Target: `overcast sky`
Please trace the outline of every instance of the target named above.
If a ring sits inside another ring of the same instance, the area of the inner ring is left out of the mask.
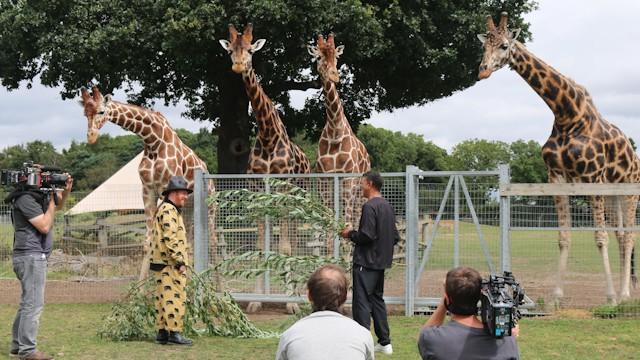
[[[603,1],[599,0],[539,0],[539,9],[527,15],[533,35],[533,41],[526,45],[532,52],[565,75],[572,78],[589,90],[597,106],[606,119],[617,125],[630,137],[640,140],[640,71],[638,67],[640,36],[640,0]],[[461,92],[421,107],[413,107],[389,113],[375,113],[367,123],[395,131],[418,133],[438,145],[448,149],[464,139],[478,138],[511,142],[518,139],[535,140],[543,144],[550,132],[554,116],[544,103],[516,73],[506,67],[490,77]],[[31,90],[24,88],[10,92],[0,87],[0,149],[38,139],[51,141],[58,150],[68,147],[72,140],[86,141],[86,122],[81,109],[75,100],[61,100],[58,89],[46,88],[36,84]],[[165,114],[174,128],[184,128],[194,131],[211,125],[182,118],[183,106],[165,108],[158,103],[154,108]],[[117,135],[125,133],[121,128],[108,122],[101,132]],[[114,99],[125,99],[123,92],[116,92]],[[304,100],[302,96],[295,96],[296,103],[301,104]]]

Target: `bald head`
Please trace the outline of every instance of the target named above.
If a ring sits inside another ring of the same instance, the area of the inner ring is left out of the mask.
[[[319,268],[312,274],[307,283],[307,288],[314,312],[328,310],[330,311],[341,312],[342,305],[346,302],[348,282],[343,268],[337,265],[329,264]]]

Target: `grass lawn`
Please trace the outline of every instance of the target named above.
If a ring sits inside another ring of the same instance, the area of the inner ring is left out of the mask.
[[[194,347],[185,348],[157,345],[149,341],[127,342],[112,342],[98,338],[96,332],[103,315],[109,311],[109,305],[47,305],[41,320],[39,343],[40,348],[55,355],[57,359],[177,359],[274,359],[278,339],[262,339],[196,338]],[[518,341],[523,359],[640,359],[640,320],[608,320],[566,317],[523,319],[521,323],[522,333]],[[419,359],[415,340],[419,329],[425,320],[425,316],[411,318],[391,316],[390,323],[395,353],[390,359]],[[12,320],[16,310],[16,306],[2,306],[0,310],[0,323],[5,324],[0,331],[0,358],[4,358],[8,352]],[[285,318],[257,321],[258,326],[267,329],[277,329]],[[386,355],[378,355],[377,359],[386,359]]]

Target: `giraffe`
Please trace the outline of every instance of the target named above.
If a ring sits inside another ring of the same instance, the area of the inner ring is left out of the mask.
[[[488,78],[492,73],[507,64],[521,76],[544,101],[552,111],[555,117],[551,135],[542,148],[542,156],[548,171],[549,183],[636,183],[640,181],[640,162],[629,140],[620,129],[603,118],[586,89],[544,62],[529,51],[516,39],[520,30],[507,29],[507,13],[503,12],[497,28],[491,16],[487,16],[487,33],[477,35],[484,46],[484,54],[479,69],[479,79]],[[615,227],[620,216],[624,227],[634,227],[638,196],[613,196],[606,201],[615,201],[617,215],[605,212],[605,197],[592,195],[591,201],[595,227],[605,228],[607,214]],[[634,233],[627,231],[615,232],[620,251],[621,275],[620,300],[628,299],[630,295],[630,280],[632,273],[632,253],[634,245]],[[609,302],[616,303],[616,295],[613,284],[608,254],[608,233],[598,229],[595,233],[595,242],[603,261],[606,280],[606,295]],[[563,280],[566,270],[571,238],[569,230],[560,230],[559,235],[559,246],[560,254],[556,287],[553,294],[557,302],[563,295]],[[569,228],[571,224],[568,196],[556,196],[554,199],[560,228]]]
[[[366,148],[353,131],[344,113],[342,104],[337,89],[337,84],[340,80],[337,68],[337,60],[344,50],[344,45],[336,47],[333,33],[325,40],[322,35],[318,35],[316,46],[308,46],[308,52],[317,63],[317,68],[322,84],[325,99],[326,117],[326,122],[320,137],[317,153],[316,172],[321,173],[365,173],[371,169],[369,154]],[[344,207],[345,220],[347,224],[352,224],[357,221],[362,200],[359,183],[359,178],[347,178],[342,181],[342,195]],[[330,254],[333,246],[333,236],[329,236],[326,241],[327,254]],[[322,191],[325,203],[329,203],[327,191]],[[328,184],[321,184],[321,189],[328,189]]]
[[[110,95],[103,96],[95,85],[90,93],[85,87],[81,89],[81,103],[88,121],[87,141],[90,145],[96,142],[99,131],[107,120],[138,135],[144,141],[144,154],[138,168],[139,174],[143,187],[143,197],[146,225],[146,233],[144,245],[144,258],[141,266],[140,281],[148,275],[149,262],[148,254],[152,230],[153,216],[159,199],[171,176],[178,175],[184,176],[191,188],[193,184],[195,170],[199,168],[207,173],[207,166],[189,147],[184,144],[161,113],[146,109],[141,107],[112,100]],[[215,250],[215,233],[211,227],[216,217],[212,206],[209,210],[209,221],[210,235],[214,239],[211,247]],[[214,185],[210,183],[208,191],[213,195]]]
[[[252,44],[253,37],[252,32],[253,28],[252,24],[248,24],[240,35],[233,25],[229,25],[229,40],[220,39],[219,43],[230,55],[232,62],[232,71],[241,74],[251,106],[257,122],[258,133],[249,159],[248,174],[305,174],[310,172],[310,163],[302,149],[291,141],[277,109],[260,84],[252,65],[252,55],[264,46],[266,39],[260,39]],[[279,252],[291,255],[291,246],[288,234],[289,222],[282,220],[280,228]],[[258,223],[258,250],[264,250],[264,223]],[[255,302],[248,305],[248,312],[254,312],[260,309],[261,305]],[[297,312],[297,304],[288,303],[286,308],[290,312]],[[258,278],[257,289],[259,293],[263,292],[262,281]]]

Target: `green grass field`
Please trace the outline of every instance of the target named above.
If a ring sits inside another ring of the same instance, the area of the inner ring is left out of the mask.
[[[184,348],[155,345],[152,341],[112,342],[98,338],[96,332],[103,316],[109,311],[109,305],[47,305],[42,317],[39,338],[39,348],[55,355],[57,359],[155,359],[270,359],[274,358],[278,339],[235,339],[211,337],[196,338],[194,347]],[[521,335],[518,340],[523,359],[640,359],[640,320],[606,320],[585,318],[565,317],[526,319],[521,320]],[[422,316],[410,318],[391,316],[390,323],[394,352],[393,356],[378,355],[377,359],[419,359],[416,343],[417,335],[426,318]],[[4,324],[1,330],[0,358],[4,358],[8,352],[12,322],[16,306],[2,306],[0,310],[0,323]],[[285,320],[284,316],[276,319],[256,321],[259,327],[267,329],[277,329]]]

